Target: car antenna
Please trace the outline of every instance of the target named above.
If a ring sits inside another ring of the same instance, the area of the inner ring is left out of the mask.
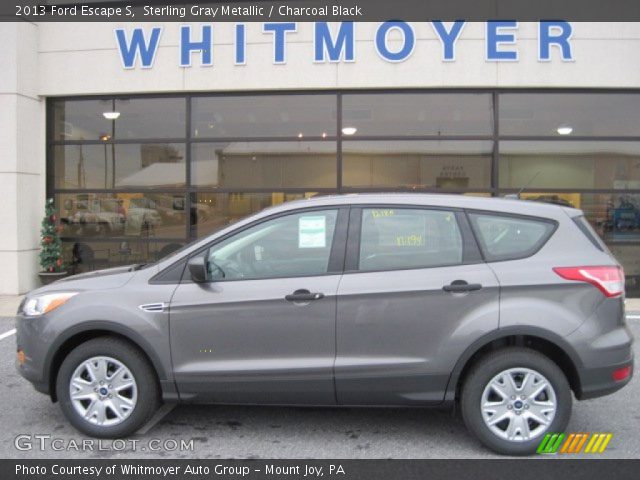
[[[520,196],[526,188],[530,186],[533,181],[540,175],[541,171],[539,171],[534,175],[533,175],[525,185],[515,194],[505,195],[505,199],[506,198],[520,199]]]

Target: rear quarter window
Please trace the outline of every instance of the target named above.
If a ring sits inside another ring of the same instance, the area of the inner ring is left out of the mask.
[[[486,261],[499,261],[512,260],[529,257],[537,252],[547,241],[556,229],[557,223],[550,220],[490,213],[468,213],[475,234]]]

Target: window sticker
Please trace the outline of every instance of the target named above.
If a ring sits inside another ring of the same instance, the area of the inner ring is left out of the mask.
[[[304,216],[299,218],[298,244],[299,248],[326,248],[326,216]]]
[[[371,214],[373,218],[388,217],[394,216],[395,214],[394,210],[389,209],[385,209],[383,210],[371,210]]]
[[[407,215],[403,217],[403,222],[396,225],[393,231],[395,235],[395,245],[399,247],[418,247],[426,245],[427,233],[427,225],[426,218],[422,215]]]

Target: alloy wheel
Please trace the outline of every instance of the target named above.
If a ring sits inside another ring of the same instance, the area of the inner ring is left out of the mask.
[[[481,397],[481,408],[483,420],[492,433],[503,439],[514,442],[523,442],[531,440],[543,434],[551,424],[557,411],[557,398],[553,386],[543,375],[536,371],[528,368],[512,368],[503,371],[492,378],[486,386]]]
[[[80,417],[89,423],[100,426],[112,426],[120,424],[129,417],[135,408],[138,396],[138,389],[136,381],[132,373],[126,365],[116,359],[105,356],[96,356],[83,361],[74,371],[69,382],[69,393],[72,405]]]

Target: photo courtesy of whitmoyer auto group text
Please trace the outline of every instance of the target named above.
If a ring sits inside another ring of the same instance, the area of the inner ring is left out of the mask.
[[[0,3],[0,480],[59,480],[303,480],[464,480],[637,479],[640,468],[640,381],[635,369],[640,331],[640,3],[636,0],[239,0],[37,0]]]

